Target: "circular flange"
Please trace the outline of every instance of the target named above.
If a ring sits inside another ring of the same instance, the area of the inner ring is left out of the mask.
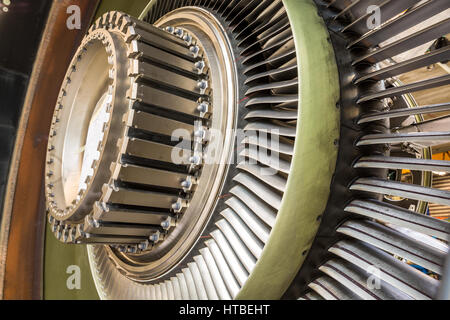
[[[83,219],[87,212],[91,211],[94,204],[97,199],[109,170],[109,164],[116,154],[115,142],[118,137],[117,133],[120,129],[120,123],[114,122],[112,118],[119,117],[124,111],[125,93],[124,88],[127,80],[126,70],[123,66],[127,62],[126,49],[118,36],[102,30],[96,30],[85,38],[74,57],[68,70],[59,95],[52,122],[49,138],[46,171],[46,194],[49,213],[55,220],[76,223]]]
[[[195,245],[208,222],[221,193],[232,154],[237,114],[235,109],[237,96],[235,72],[229,72],[234,66],[233,54],[225,32],[206,10],[196,9],[178,13],[155,27],[118,12],[111,12],[104,15],[91,27],[70,67],[57,104],[50,135],[47,165],[47,194],[49,218],[54,233],[62,242],[97,244],[107,244],[102,249],[127,276],[137,281],[153,279],[160,276],[175,266]]]
[[[196,190],[176,226],[164,240],[150,251],[137,255],[122,253],[108,247],[104,248],[120,269],[125,272],[127,276],[139,281],[156,279],[171,271],[191,250],[208,224],[223,188],[229,165],[232,161],[237,113],[236,111],[237,85],[236,72],[229,72],[235,69],[233,52],[226,34],[220,24],[210,12],[200,8],[183,8],[174,11],[165,16],[157,22],[155,26],[174,34],[185,42],[191,49],[197,47],[196,51],[202,52],[202,59],[194,67],[200,66],[198,72],[209,72],[208,85],[214,89],[209,92],[210,101],[204,107],[209,109],[200,112],[207,112],[208,121],[204,122],[205,126],[198,129],[208,143],[203,149],[201,174],[196,180]]]

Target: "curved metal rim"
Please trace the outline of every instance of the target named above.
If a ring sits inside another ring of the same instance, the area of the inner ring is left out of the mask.
[[[279,299],[288,287],[300,268],[311,246],[320,224],[320,217],[325,209],[330,193],[330,186],[336,165],[338,150],[337,144],[340,134],[340,113],[336,105],[340,96],[340,89],[338,71],[334,53],[324,21],[318,14],[316,6],[311,0],[283,0],[291,25],[294,37],[301,80],[299,84],[299,124],[297,128],[293,162],[286,190],[276,222],[269,239],[252,273],[236,299]],[[313,145],[310,141],[317,141]]]
[[[77,161],[74,155],[75,150],[84,138],[85,132],[79,133],[79,126],[74,127],[69,124],[77,107],[88,105],[92,110],[85,109],[88,115],[81,120],[81,127],[83,131],[88,129],[87,123],[92,120],[89,114],[94,111],[95,105],[91,102],[79,103],[79,93],[85,86],[96,87],[92,84],[87,84],[87,77],[96,77],[99,91],[107,92],[110,87],[112,103],[114,103],[116,92],[116,85],[111,78],[107,78],[109,69],[114,66],[107,61],[106,45],[101,42],[97,37],[99,33],[94,37],[84,40],[70,64],[80,69],[87,68],[86,72],[81,71],[74,73],[69,69],[61,88],[67,91],[70,86],[75,86],[76,90],[71,90],[76,94],[69,94],[58,99],[57,105],[62,104],[68,106],[63,109],[55,109],[54,118],[60,118],[59,123],[53,123],[50,130],[49,147],[52,146],[55,150],[48,149],[47,153],[46,178],[46,185],[53,183],[54,187],[46,188],[47,206],[50,210],[51,215],[62,220],[79,220],[78,208],[86,206],[83,201],[88,199],[100,166],[92,167],[93,173],[90,177],[90,181],[86,180],[86,189],[73,190],[72,193],[78,194],[79,198],[74,195],[70,197],[67,193],[66,186],[70,180],[65,174],[67,164],[65,158],[74,159],[76,163],[70,171],[74,171],[76,166],[81,168],[82,158]],[[103,148],[95,150],[100,154],[98,162],[102,162],[104,150],[108,135],[108,131],[100,141]],[[106,33],[102,33],[106,42],[116,50],[114,40]],[[97,58],[96,67],[102,68],[103,76],[98,69],[93,72],[90,65]],[[55,177],[62,177],[56,180],[48,176],[49,171],[55,171]],[[59,206],[51,204],[54,198],[59,200]],[[80,58],[84,49],[86,50],[85,59]],[[77,111],[76,116],[83,116],[82,111]],[[111,116],[106,124],[111,127]],[[81,179],[81,170],[77,179]],[[97,189],[102,188],[98,184]],[[100,95],[96,92],[94,96]]]

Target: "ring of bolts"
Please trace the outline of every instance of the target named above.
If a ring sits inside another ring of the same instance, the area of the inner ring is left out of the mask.
[[[208,139],[208,128],[203,125],[202,121],[195,121],[194,128],[193,155],[189,157],[189,175],[185,180],[181,182],[181,186],[184,192],[188,192],[192,190],[194,186],[198,184],[198,177],[196,173],[203,162],[203,148]],[[176,217],[169,217],[161,223],[161,228],[166,232],[172,227],[176,226],[177,222],[177,215],[185,208],[189,206],[189,200],[179,197],[177,201],[172,204],[171,209]],[[164,29],[170,33],[184,40],[187,45],[194,58],[198,57],[201,49],[193,43],[193,37],[182,29],[169,26]],[[137,253],[151,249],[152,246],[147,240],[137,246],[131,246],[119,245],[114,247],[123,253]],[[200,119],[209,119],[211,112],[211,107],[209,102],[204,100],[200,100],[197,109]],[[208,71],[207,66],[204,60],[200,60],[194,63],[194,67],[198,74],[204,74]],[[155,231],[148,239],[153,245],[164,239],[165,234],[159,231]],[[196,83],[201,95],[209,93],[207,80],[203,79]]]

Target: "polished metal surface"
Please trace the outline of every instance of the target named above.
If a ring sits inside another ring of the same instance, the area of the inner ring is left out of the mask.
[[[64,84],[57,111],[64,115],[67,99],[90,106],[85,113],[57,117],[50,137],[47,177],[51,225],[57,237],[65,242],[97,244],[88,248],[92,272],[101,299],[213,299],[248,298],[250,293],[259,297],[280,296],[288,286],[286,277],[270,274],[278,262],[277,270],[292,275],[300,268],[297,296],[304,300],[381,299],[435,299],[446,274],[445,260],[449,253],[450,223],[425,215],[428,202],[450,207],[450,193],[431,184],[432,172],[446,173],[450,171],[447,161],[432,159],[431,148],[449,140],[446,116],[425,121],[425,115],[449,111],[449,102],[418,104],[411,94],[448,86],[450,79],[447,74],[403,84],[397,77],[445,61],[450,51],[445,47],[409,56],[402,61],[398,56],[417,49],[449,31],[449,18],[435,21],[418,30],[420,22],[448,8],[448,2],[436,0],[419,3],[415,1],[299,1],[296,5],[320,11],[320,30],[340,34],[342,43],[332,45],[349,51],[348,61],[338,56],[338,67],[352,75],[340,82],[343,96],[325,105],[342,117],[329,125],[341,130],[341,141],[329,131],[317,136],[308,135],[317,124],[308,121],[319,118],[300,108],[311,101],[311,92],[318,96],[323,90],[323,83],[313,85],[312,74],[306,75],[298,53],[327,52],[324,47],[304,48],[297,42],[304,34],[295,29],[286,8],[294,8],[294,2],[273,0],[233,2],[176,0],[172,4],[158,0],[146,15],[147,23],[116,12],[107,13],[94,24],[86,41],[97,45],[85,55],[94,57],[96,74],[113,66],[113,71],[104,73],[105,79],[120,69],[116,60],[122,57],[129,67],[124,78],[113,77],[108,87],[101,80],[92,88],[93,98],[71,93],[69,84]],[[84,129],[86,138],[95,134],[95,121],[116,135],[105,135],[101,140],[107,147],[109,139],[113,139],[116,152],[106,171],[104,147],[94,156],[68,157],[66,150],[90,150],[71,129],[71,122]],[[334,175],[323,194],[300,200],[321,208],[319,216],[306,216],[294,209],[293,189],[318,185],[322,179],[311,171]],[[335,167],[353,178],[337,186],[348,199],[331,201],[337,178],[333,163],[319,168],[319,160],[332,158],[338,151],[354,158]],[[277,246],[285,240],[303,244],[299,239],[312,230],[312,236],[295,257],[283,255]],[[384,11],[383,24],[372,30],[364,23],[368,17],[365,5],[378,4]],[[125,85],[129,101],[121,117],[115,116],[114,90]],[[207,138],[213,129],[223,133],[213,160],[206,156],[212,147]],[[177,129],[184,129],[192,144],[182,146],[170,135]],[[315,157],[313,148],[301,148],[319,141],[334,151]],[[258,292],[258,288],[267,288],[267,276],[280,282],[272,285],[274,293]],[[186,151],[194,151],[175,164],[172,156]],[[300,217],[304,227],[301,231],[286,227],[287,221],[296,226]],[[108,59],[108,48],[112,43],[119,54]],[[87,159],[92,162],[93,172],[82,168]],[[346,89],[352,92],[352,102],[344,102]],[[236,164],[228,165],[235,152],[239,159]],[[69,128],[60,138],[58,125]],[[82,56],[75,66],[87,68]],[[244,138],[235,133],[234,129],[243,129]],[[74,85],[86,85],[75,77]],[[330,239],[327,246],[322,245],[321,239]],[[299,172],[298,168],[310,168],[309,172]],[[268,154],[279,156],[274,163]],[[78,172],[73,178],[64,172]]]
[[[50,213],[49,220],[57,238],[65,242],[97,244],[109,244],[108,252],[120,269],[130,267],[128,276],[139,278],[155,277],[173,268],[193,246],[207,223],[220,193],[233,148],[232,134],[236,119],[234,75],[227,72],[232,66],[232,55],[225,36],[205,11],[192,10],[167,18],[174,26],[161,21],[158,28],[118,12],[110,12],[101,17],[91,28],[69,70],[58,101],[51,130],[47,164],[47,195]],[[152,112],[152,108],[168,110],[172,109],[191,118],[188,122],[174,113],[170,118],[159,112]],[[208,144],[208,129],[222,133],[215,145]],[[214,148],[214,153],[208,153],[208,148]],[[180,154],[179,160],[173,157]]]
[[[185,223],[195,222],[193,233],[180,219],[168,235],[160,234],[164,239],[150,251],[139,254],[122,252],[107,246],[88,246],[93,275],[101,298],[124,298],[119,289],[122,284],[128,288],[125,297],[136,299],[151,298],[227,299],[236,297],[243,285],[249,281],[249,277],[270,237],[270,230],[276,218],[276,210],[273,205],[279,206],[285,188],[294,144],[298,98],[298,85],[293,42],[288,20],[281,1],[263,1],[241,9],[257,18],[252,28],[247,28],[238,20],[233,20],[232,33],[223,19],[234,11],[232,5],[214,9],[208,5],[182,7],[172,11],[159,7],[158,1],[152,9],[166,13],[147,21],[190,44],[194,57],[204,57],[207,65],[198,65],[199,69],[193,73],[188,65],[179,59],[187,54],[177,50],[176,57],[170,60],[176,68],[169,69],[178,76],[173,78],[167,72],[160,77],[156,66],[162,71],[168,68],[168,52],[174,52],[173,44],[163,41],[164,49],[147,41],[137,43],[133,47],[139,53],[129,52],[132,58],[145,60],[147,64],[130,67],[130,75],[138,75],[136,93],[138,108],[146,117],[136,117],[132,124],[153,135],[152,145],[168,140],[169,128],[150,122],[162,118],[171,118],[171,129],[182,120],[185,129],[195,136],[197,128],[187,127],[189,119],[198,118],[198,109],[185,99],[195,96],[188,93],[196,82],[184,81],[178,75],[193,78],[208,72],[208,86],[195,99],[208,94],[209,102],[200,116],[208,126],[224,133],[216,160],[205,158],[193,197],[189,198],[183,216],[204,211],[204,216],[214,212],[214,206],[219,202],[228,209],[216,211],[210,222],[192,218]],[[129,167],[121,169],[123,181],[115,186],[120,193],[122,187],[133,192],[133,188],[147,181],[158,181],[156,176],[172,172],[164,181],[144,190],[154,197],[163,191],[167,197],[176,186],[176,178],[185,173],[183,165],[169,166],[165,160],[175,146],[167,144],[168,149],[145,148],[149,135],[136,135],[134,129],[128,132],[135,138],[127,143],[141,144],[133,148],[133,154],[124,158]],[[258,93],[258,98],[243,97],[240,91],[243,82],[250,76],[252,68],[274,70],[270,77],[278,79],[276,83],[262,75],[250,85],[247,94]],[[133,213],[132,217],[141,221],[146,217],[146,210],[105,203],[99,208],[106,207],[117,217],[122,217],[124,213]],[[171,88],[170,93],[178,92],[179,97],[161,96],[159,88],[145,87],[142,91],[139,86],[158,82]],[[134,159],[141,155],[166,158],[138,163]],[[164,248],[178,232],[175,244],[165,255]],[[135,29],[147,29],[145,22],[133,20]],[[284,154],[279,161],[272,161],[266,154]],[[239,121],[244,134],[231,131]],[[151,163],[154,167],[144,172],[136,169]],[[228,176],[228,163],[231,163],[234,179]],[[241,73],[244,65],[249,76],[244,78]],[[154,216],[159,210],[149,209],[149,215]],[[255,154],[252,146],[260,146],[259,151]],[[241,54],[249,54],[249,58],[239,59]],[[273,104],[278,104],[277,110],[270,111]],[[265,35],[259,39],[252,39],[260,33]],[[239,152],[233,150],[236,139]],[[210,144],[202,144],[207,153]],[[242,42],[242,47],[236,47],[236,41]],[[226,177],[229,182],[221,190]],[[239,158],[230,157],[230,150]],[[244,129],[243,122],[252,124]],[[200,240],[197,235],[205,230]],[[265,44],[265,49],[259,50],[259,46]],[[141,200],[127,196],[123,200],[132,199]],[[242,118],[238,118],[238,108]]]
[[[427,50],[436,38],[449,32],[448,1],[358,1],[351,4],[338,0],[327,1],[327,9],[335,10],[331,14],[347,42],[346,48],[355,51],[352,55],[352,65],[355,69],[354,83],[358,89],[377,81],[387,86],[360,95],[356,101],[362,113],[355,120],[363,131],[369,130],[372,124],[377,132],[362,134],[354,141],[357,148],[380,148],[375,153],[368,150],[351,164],[360,174],[347,186],[354,196],[345,206],[346,219],[336,226],[337,233],[345,234],[346,238],[332,245],[329,250],[335,257],[319,267],[320,272],[336,280],[338,284],[325,286],[324,277],[311,281],[302,299],[313,299],[317,293],[322,299],[344,299],[348,296],[337,290],[341,284],[362,299],[372,300],[387,299],[437,299],[439,285],[446,286],[440,275],[449,267],[444,264],[449,251],[450,223],[427,215],[427,202],[448,208],[450,204],[448,191],[431,182],[431,177],[438,172],[444,176],[448,170],[448,162],[431,157],[431,148],[441,144],[449,139],[445,116],[437,117],[432,114],[448,113],[449,96],[445,95],[435,104],[422,99],[419,105],[415,99],[417,92],[432,94],[436,88],[448,88],[449,75],[440,73],[437,77],[427,77],[425,70],[431,70],[435,64],[448,62],[449,54],[448,45]],[[365,5],[375,5],[381,10],[380,25],[372,29],[366,23],[370,16],[365,10]],[[406,83],[399,81],[408,74],[415,74],[415,81]],[[378,102],[385,103],[385,109],[374,112],[372,105]],[[377,176],[378,170],[386,170],[388,178]],[[396,178],[391,175],[394,171],[398,173]],[[359,52],[355,48],[365,48]]]

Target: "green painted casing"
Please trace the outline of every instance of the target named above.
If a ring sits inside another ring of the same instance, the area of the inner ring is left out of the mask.
[[[47,224],[45,241],[44,266],[44,300],[95,300],[99,299],[91,273],[87,254],[87,250],[85,246],[63,244],[57,240]],[[71,266],[75,266],[79,267],[80,273],[80,288],[69,289],[67,282],[74,284],[72,276],[77,276],[71,269],[67,270]]]
[[[340,89],[338,73],[334,52],[328,32],[323,20],[318,14],[317,8],[312,0],[283,0],[289,18],[296,46],[299,80],[299,97],[297,130],[293,161],[281,207],[274,228],[254,269],[236,299],[279,299],[288,287],[298,272],[312,244],[320,223],[320,218],[326,207],[330,192],[330,186],[336,165],[340,130],[340,112],[336,105],[340,98]]]

